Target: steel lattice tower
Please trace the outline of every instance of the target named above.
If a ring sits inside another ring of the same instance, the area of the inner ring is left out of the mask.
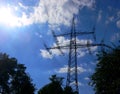
[[[69,86],[71,86],[71,84],[74,84],[72,88],[76,93],[77,91],[77,94],[78,94],[79,90],[78,89],[78,80],[77,73],[78,75],[77,68],[77,47],[76,38],[76,34],[75,25],[74,18],[73,18],[71,31],[70,38],[69,54],[68,66],[67,79],[66,85]]]
[[[54,37],[56,41],[57,46],[49,48],[48,48],[46,44],[43,45],[45,46],[47,51],[51,54],[52,54],[50,50],[55,49],[59,49],[60,52],[63,53],[62,50],[63,49],[69,49],[69,53],[68,68],[67,77],[66,86],[68,86],[72,87],[73,91],[77,93],[75,94],[79,94],[78,83],[78,74],[77,67],[78,69],[77,64],[77,49],[80,48],[88,48],[89,52],[90,51],[90,47],[99,46],[103,47],[101,48],[106,47],[112,49],[114,49],[102,42],[100,43],[96,43],[92,44],[94,43],[89,43],[89,41],[85,44],[77,43],[76,38],[78,36],[83,35],[81,36],[86,35],[93,35],[93,38],[96,39],[95,36],[95,29],[94,27],[92,32],[76,32],[75,25],[74,17],[73,16],[71,28],[71,32],[65,33],[66,34],[61,34],[57,35],[52,31]],[[69,45],[60,45],[58,42],[57,37],[61,37],[59,36],[70,36],[70,40]]]

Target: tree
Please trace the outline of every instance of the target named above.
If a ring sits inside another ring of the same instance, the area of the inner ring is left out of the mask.
[[[96,93],[97,94],[120,94],[120,46],[116,47],[115,49],[111,51],[106,52],[108,51],[102,51],[102,52],[98,54],[98,59],[99,63],[98,61],[95,71],[91,76],[91,80],[90,85],[93,86]]]
[[[63,92],[63,90],[61,86],[63,78],[62,77],[58,77],[55,75],[53,75],[49,78],[51,82],[43,87],[43,88],[38,91],[38,94],[62,94]]]
[[[34,94],[35,89],[34,86],[31,81],[32,81],[27,73],[25,72],[26,68],[23,64],[18,64],[16,59],[14,58],[8,58],[10,57],[6,54],[0,53],[0,93],[5,94]]]
[[[74,93],[71,87],[69,86],[64,87],[64,90],[62,86],[63,81],[63,77],[58,77],[55,75],[53,75],[49,78],[51,82],[43,87],[38,91],[38,94],[77,94],[75,93]]]
[[[66,86],[64,89],[63,94],[75,94],[77,93],[73,92],[73,90],[70,86]]]

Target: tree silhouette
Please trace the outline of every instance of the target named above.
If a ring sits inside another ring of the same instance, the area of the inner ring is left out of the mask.
[[[77,93],[73,92],[73,90],[70,86],[66,86],[64,89],[63,94],[75,94]]]
[[[55,76],[57,75],[53,75],[49,78],[51,82],[43,87],[43,88],[38,91],[38,94],[62,94],[63,92],[63,90],[61,86],[63,78],[59,77]]]
[[[96,94],[120,94],[120,46],[116,47],[114,50],[110,51],[106,52],[108,51],[102,51],[102,52],[98,54],[98,59],[99,63],[98,61],[95,71],[91,77],[91,80],[90,85],[94,87]]]
[[[14,58],[8,58],[10,57],[6,54],[0,53],[0,93],[3,94],[34,94],[35,89],[33,83],[32,85],[31,80],[27,73],[25,72],[26,68],[23,64],[18,64],[16,59]]]
[[[63,77],[58,77],[55,75],[53,75],[49,78],[51,82],[43,87],[38,91],[38,94],[75,94],[70,86],[63,87],[65,88],[63,89],[62,85],[63,81]]]

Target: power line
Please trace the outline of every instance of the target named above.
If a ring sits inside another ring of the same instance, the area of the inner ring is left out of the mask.
[[[54,39],[55,37],[56,42],[56,46],[48,48],[45,44],[45,46],[47,50],[50,54],[52,54],[51,49],[58,49],[63,55],[62,49],[69,49],[69,55],[68,66],[67,77],[66,86],[71,86],[72,88],[76,93],[77,94],[79,94],[78,81],[78,72],[77,68],[78,70],[77,61],[77,49],[80,48],[88,48],[89,52],[90,51],[90,47],[98,46],[105,47],[112,49],[113,48],[107,45],[103,43],[105,42],[97,43],[90,43],[88,39],[86,44],[84,44],[78,43],[76,39],[77,39],[77,35],[78,36],[93,35],[93,37],[96,41],[95,32],[95,28],[94,26],[93,31],[89,32],[77,32],[75,26],[75,17],[73,17],[72,22],[71,28],[71,32],[57,35],[53,32],[55,31],[52,31],[53,35]],[[58,42],[57,37],[61,37],[59,36],[69,36],[70,38],[69,44],[65,45],[60,45]]]

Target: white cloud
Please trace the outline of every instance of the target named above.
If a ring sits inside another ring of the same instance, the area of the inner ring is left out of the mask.
[[[69,24],[70,26],[70,21],[73,15],[73,14],[77,14],[79,9],[80,7],[80,9],[86,6],[86,7],[90,7],[89,8],[93,6],[94,0],[40,0],[39,6],[38,6],[34,8],[35,12],[32,14],[34,19],[35,18],[36,18],[35,22],[47,22],[51,25],[58,25],[63,24],[68,26]]]
[[[105,24],[108,24],[112,22],[115,22],[116,20],[115,16],[110,16],[110,18],[109,16],[105,22]]]
[[[78,72],[79,74],[87,71],[87,70],[82,67],[78,67]]]
[[[58,73],[67,73],[68,69],[68,68],[69,67],[65,66],[56,71]]]
[[[116,22],[116,25],[119,29],[120,27],[120,11],[119,11],[113,16],[108,17],[108,20],[106,22],[107,24],[111,22]]]
[[[55,72],[59,73],[67,73],[68,69],[68,66],[67,67],[66,65]],[[78,66],[77,69],[79,74],[80,74],[87,71],[87,70],[80,66]],[[71,67],[71,71],[74,72],[75,70],[74,66],[72,69]]]
[[[40,53],[43,58],[46,58],[51,59],[55,56],[58,56],[62,54],[58,49],[52,49],[48,51],[43,49],[40,49]],[[66,50],[62,50],[62,52],[66,52]],[[56,44],[55,43],[55,45],[56,45]]]
[[[96,51],[98,47],[96,46],[92,47],[90,47],[90,51],[93,52],[95,52]]]
[[[116,23],[116,25],[119,29],[120,27],[120,11],[118,11],[115,13],[111,16],[111,15],[107,17],[106,22],[105,20],[105,24]]]
[[[80,82],[78,82],[78,86],[84,86],[84,84]],[[75,80],[74,82],[70,83],[70,85],[75,85],[76,84]]]
[[[119,12],[118,10],[117,15],[120,19],[120,11]]]
[[[28,7],[23,5],[23,4],[19,2],[18,4],[21,8],[26,9],[28,9]]]
[[[87,51],[83,51],[79,49],[77,56],[80,58],[81,57],[85,56],[86,52]]]
[[[44,23],[48,22],[50,26],[58,26],[62,24],[63,25],[69,26],[70,24],[70,20],[72,19],[73,15],[74,14],[78,14],[79,9],[82,9],[84,7],[92,8],[95,2],[95,0],[40,0],[38,5],[33,7],[24,6],[22,3],[18,3],[19,7],[23,9],[24,10],[17,10],[15,11],[22,14],[22,15],[18,17],[19,16],[14,17],[17,18],[16,23],[17,23],[16,26],[23,26],[30,25],[36,23]],[[32,12],[28,14],[28,13],[24,12],[27,10],[33,10]],[[12,6],[8,6],[11,8],[12,8]]]
[[[98,22],[102,19],[102,11],[101,9],[98,13],[97,23]]]
[[[100,61],[93,61],[95,62],[90,62],[91,65],[95,65]]]
[[[83,78],[86,80],[90,80],[90,78],[88,77]]]
[[[51,59],[52,58],[52,54],[51,56],[50,53],[48,51],[44,50],[40,50],[40,52],[43,58],[50,58]]]
[[[39,37],[40,38],[44,37],[40,34],[41,33],[36,32],[35,31],[35,35]]]
[[[116,33],[112,35],[114,36],[111,37],[111,41],[113,41],[113,42],[120,39],[120,33]]]
[[[110,22],[114,21],[115,17],[114,19],[114,16],[110,16],[112,17],[109,17],[109,21],[112,21]]]
[[[49,51],[51,52],[53,56],[58,56],[62,54],[58,49],[53,49]],[[55,45],[56,45],[56,44],[55,43]]]
[[[117,27],[120,28],[120,21],[119,19],[116,23]]]
[[[79,9],[80,7],[80,9],[86,6],[86,7],[90,7],[89,8],[93,6],[94,0],[40,0],[39,6],[35,7],[34,8],[34,13],[31,14],[32,19],[33,17],[34,22],[41,23],[48,22],[49,24],[54,26],[55,25],[59,25],[63,24],[69,26],[70,24],[70,20],[72,19],[73,15],[73,14],[77,14]]]
[[[61,50],[64,54],[68,54],[69,50],[70,40],[69,39],[65,39],[65,37],[57,37],[57,39],[59,46],[67,46],[69,47],[65,47],[61,48]],[[82,48],[79,48],[77,51],[77,55],[79,58],[85,56],[88,52],[89,54],[88,48],[86,47]],[[76,39],[78,46],[79,44],[82,45],[86,45],[88,42],[88,40],[90,44],[94,42],[92,40],[82,39],[81,40],[77,38]],[[52,58],[54,56],[58,56],[62,54],[58,49],[51,49],[49,50],[51,53],[52,57],[49,58]],[[92,52],[96,51],[97,47],[97,46],[93,47],[90,47],[90,51]],[[56,42],[55,44],[54,42],[52,47],[57,47]],[[42,53],[40,54],[44,57],[46,57],[42,55],[46,55]],[[44,52],[48,53],[45,51],[44,51]]]
[[[119,29],[120,27],[120,11],[118,11],[117,13],[117,17],[116,20],[117,18],[116,25]]]

